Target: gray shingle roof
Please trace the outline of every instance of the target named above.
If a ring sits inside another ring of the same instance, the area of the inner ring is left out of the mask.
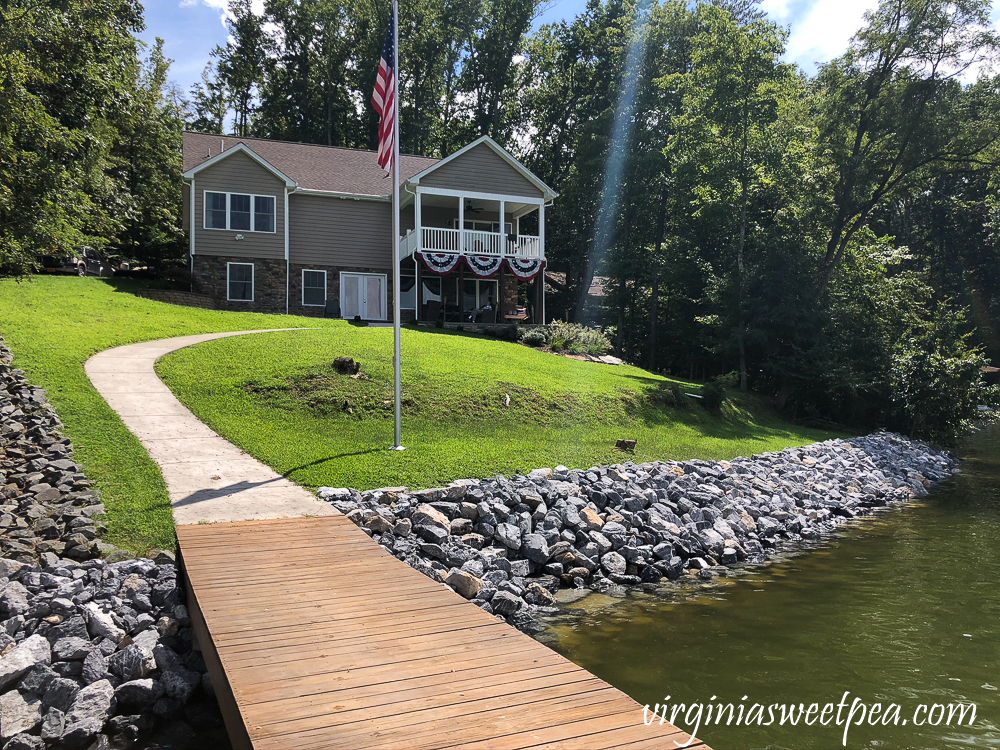
[[[183,171],[188,171],[220,153],[242,143],[274,167],[293,180],[303,189],[362,195],[387,195],[391,190],[391,183],[378,165],[376,152],[371,151],[251,138],[242,138],[184,131],[183,136]],[[400,155],[400,178],[401,182],[437,163],[439,159],[407,155]]]

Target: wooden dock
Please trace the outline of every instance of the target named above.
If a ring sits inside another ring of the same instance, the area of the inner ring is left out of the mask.
[[[360,750],[364,748],[675,748],[689,737],[670,724],[645,726],[641,707],[625,694],[389,555],[342,515],[324,517],[177,526],[177,531],[195,629],[211,673],[234,748],[265,750]],[[688,747],[709,750],[696,741]]]

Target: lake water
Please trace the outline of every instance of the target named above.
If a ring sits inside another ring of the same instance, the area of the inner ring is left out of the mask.
[[[901,725],[852,726],[845,747],[887,750],[940,750],[1000,747],[1000,530],[1000,429],[975,434],[961,449],[963,472],[924,499],[865,520],[801,554],[703,586],[673,584],[654,593],[634,593],[621,600],[592,594],[573,605],[539,638],[644,704],[701,702],[745,704],[839,703],[845,691],[867,703],[899,703]],[[842,747],[843,727],[803,724],[795,726],[707,726],[698,735],[715,750],[770,748],[777,750],[820,750]],[[911,719],[918,704],[947,704],[959,701],[975,702],[978,712],[972,726],[915,726]]]

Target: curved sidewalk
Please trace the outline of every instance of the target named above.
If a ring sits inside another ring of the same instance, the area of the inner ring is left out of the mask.
[[[159,467],[167,486],[176,524],[187,524],[272,519],[335,514],[335,509],[247,454],[217,434],[192,414],[159,379],[154,370],[154,362],[165,354],[202,342],[233,336],[304,329],[267,329],[184,336],[118,347],[95,354],[84,365],[86,373],[97,390],[139,440]]]

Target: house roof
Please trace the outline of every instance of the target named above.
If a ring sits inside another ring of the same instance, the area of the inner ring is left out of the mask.
[[[421,178],[479,146],[484,145],[498,155],[540,191],[546,199],[550,200],[556,198],[558,194],[517,160],[513,155],[488,136],[484,135],[455,152],[433,164],[427,166],[419,173],[412,177],[410,181],[418,184]]]
[[[594,276],[588,289],[587,296],[596,297],[602,297],[607,296],[607,288],[612,280],[608,277],[598,276]],[[567,281],[565,272],[551,271],[545,271],[546,281],[561,290],[566,288]]]
[[[372,151],[252,138],[242,138],[185,131],[183,135],[183,170],[186,174],[240,144],[255,154],[282,177],[293,180],[301,189],[353,195],[386,196],[391,190],[391,184],[378,164],[376,152]],[[411,155],[400,155],[400,182],[404,181],[426,170],[441,160]]]

